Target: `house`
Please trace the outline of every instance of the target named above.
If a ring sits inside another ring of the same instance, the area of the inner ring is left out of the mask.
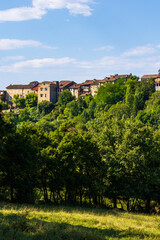
[[[80,95],[81,88],[81,84],[76,84],[74,85],[73,85],[69,88],[73,96],[75,96],[77,99]]]
[[[151,78],[155,81],[155,89],[156,91],[160,91],[160,74],[151,74],[149,75],[143,75],[141,78],[141,80],[147,80]]]
[[[71,89],[69,88],[77,83],[73,82],[75,81],[63,80],[59,82],[59,94],[65,90],[67,89]]]
[[[32,81],[34,82],[31,82],[27,85],[10,85],[6,87],[6,100],[9,102],[11,102],[14,95],[18,94],[20,98],[25,98],[25,96],[29,93],[36,93],[37,95],[38,90],[37,92],[37,87],[39,83],[36,81]]]
[[[92,94],[90,95],[95,96],[97,92],[99,84],[99,80],[94,79],[92,80],[87,80],[83,83],[81,85],[81,95],[84,94]]]
[[[94,95],[98,92],[97,91],[99,84],[99,80],[94,79],[92,80],[87,80],[84,82],[80,84],[76,84],[70,87],[70,90],[73,96],[75,96],[77,98],[80,96],[85,96],[87,94],[91,94],[92,96],[96,96]]]
[[[94,79],[92,80],[87,80],[84,82],[80,84],[76,84],[70,87],[70,90],[73,96],[75,96],[77,99],[80,96],[85,96],[87,94],[92,94],[90,95],[95,96],[97,92],[99,87],[103,84],[107,83],[111,83],[113,84],[118,80],[121,78],[129,79],[132,75],[132,74],[121,75],[115,74],[117,75],[112,75],[101,80]]]
[[[116,75],[110,75],[109,77],[105,77],[105,78],[99,81],[100,86],[101,85],[105,83],[112,83],[113,84],[118,80],[122,78],[128,79],[129,78],[133,75],[132,74],[128,74],[124,75],[114,74]]]
[[[45,81],[41,83],[39,83],[38,88],[38,102],[40,102],[45,101],[43,100],[49,101],[53,103],[56,103],[58,100],[59,84],[59,82],[58,81],[48,82],[50,81]]]

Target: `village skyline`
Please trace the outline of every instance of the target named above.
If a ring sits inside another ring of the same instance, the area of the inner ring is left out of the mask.
[[[152,1],[146,0],[136,1],[132,2],[127,0],[118,1],[120,0],[68,0],[19,0],[11,1],[7,0],[1,2],[0,9],[0,29],[1,33],[0,40],[0,89],[3,89],[10,84],[26,84],[32,81],[49,81],[70,80],[78,83],[83,82],[87,79],[102,79],[108,75],[132,73],[140,77],[144,74],[155,74],[160,67],[160,48],[159,33],[157,30],[159,26],[159,14],[160,2],[157,0]]]

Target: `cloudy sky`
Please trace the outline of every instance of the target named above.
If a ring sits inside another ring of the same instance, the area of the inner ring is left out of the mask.
[[[95,78],[100,79],[111,74],[132,73],[139,76],[156,73],[160,67],[160,37],[159,26],[160,20],[159,16],[160,2],[159,0],[77,0],[6,0],[0,2],[0,90],[11,84],[24,84],[33,81],[74,80],[72,81],[81,82],[87,79],[91,79]]]

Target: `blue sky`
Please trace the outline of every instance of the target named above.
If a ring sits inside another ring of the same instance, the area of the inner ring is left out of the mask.
[[[160,45],[159,18],[160,0],[136,0],[132,1],[128,0],[30,0],[6,0],[0,2],[0,90],[11,84],[25,84],[31,81],[35,81],[72,80],[77,82],[81,82],[87,79],[101,79],[108,75],[117,73],[121,74],[130,73],[140,76],[144,74],[150,74],[157,73],[160,66]]]

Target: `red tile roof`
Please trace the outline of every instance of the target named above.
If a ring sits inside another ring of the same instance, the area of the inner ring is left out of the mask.
[[[77,84],[73,81],[60,81],[59,84],[59,86],[61,89],[69,87],[68,88],[71,86]]]
[[[156,79],[154,78],[160,77],[160,75],[158,74],[151,74],[149,75],[144,75],[140,78],[143,79],[147,79],[151,78]]]
[[[132,74],[126,75],[128,74],[124,75],[120,75],[116,74],[117,75],[110,75],[110,77],[105,77],[104,79],[100,80],[99,79],[99,83],[112,82],[113,82],[121,78],[128,78],[132,76]]]
[[[99,83],[99,81],[95,79],[93,80],[87,80],[80,85],[98,85]]]
[[[76,89],[80,88],[81,84],[76,84],[70,87],[68,88],[71,89]]]
[[[31,82],[27,85],[10,85],[5,88],[7,89],[31,89],[39,84],[38,83],[37,81],[32,81],[34,82]]]
[[[44,83],[48,84],[55,85],[57,84],[57,81],[44,81],[38,84],[46,84]]]

